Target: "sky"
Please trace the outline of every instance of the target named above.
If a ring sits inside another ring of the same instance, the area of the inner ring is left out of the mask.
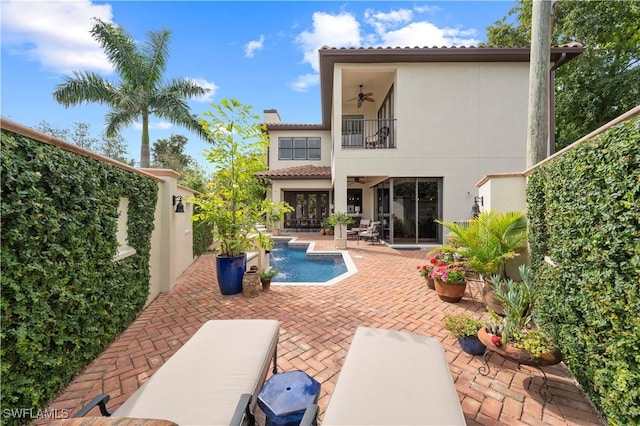
[[[114,83],[120,81],[99,45],[89,34],[93,17],[122,26],[136,41],[145,42],[149,31],[171,30],[170,48],[165,80],[177,78],[191,79],[210,90],[206,97],[188,100],[192,113],[198,116],[213,109],[211,104],[226,98],[233,98],[252,107],[261,120],[265,109],[276,109],[283,122],[313,124],[321,123],[318,54],[319,47],[412,47],[475,46],[486,40],[486,28],[506,15],[516,2],[504,0],[484,1],[323,1],[172,1],[0,0],[1,31],[0,86],[0,110],[3,117],[29,127],[35,127],[44,120],[55,128],[72,130],[74,123],[87,123],[94,137],[101,138],[108,107],[97,104],[84,104],[67,108],[57,103],[52,96],[55,87],[74,71],[91,71]],[[186,136],[189,140],[185,152],[204,165],[203,152],[209,145],[194,134],[179,126],[151,117],[150,140],[167,139],[173,134]],[[139,163],[141,131],[140,122],[121,131],[128,145],[128,156]]]

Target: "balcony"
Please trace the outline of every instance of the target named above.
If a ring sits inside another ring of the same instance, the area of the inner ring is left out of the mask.
[[[395,133],[396,135],[396,119],[342,119],[342,148],[349,149],[391,149],[396,148]]]

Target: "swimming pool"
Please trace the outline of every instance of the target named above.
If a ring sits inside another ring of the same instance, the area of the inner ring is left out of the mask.
[[[291,242],[291,239],[277,239],[270,255],[270,266],[279,271],[272,279],[272,284],[330,285],[345,278],[355,272],[355,267],[349,256],[339,252],[313,252],[313,243],[299,242]]]

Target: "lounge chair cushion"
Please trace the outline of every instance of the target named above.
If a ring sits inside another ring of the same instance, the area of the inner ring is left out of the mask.
[[[255,402],[264,381],[275,352],[278,339],[279,323],[274,320],[213,320],[205,323],[184,346],[169,359],[148,381],[114,412],[113,416],[166,419],[182,425],[229,425],[241,394],[252,394]]]
[[[390,330],[360,327],[356,332],[335,386],[322,421],[323,426],[354,425],[466,425],[458,397],[440,341],[428,336]]]

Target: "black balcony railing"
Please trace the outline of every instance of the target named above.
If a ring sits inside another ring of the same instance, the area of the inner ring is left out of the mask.
[[[396,119],[342,119],[342,147],[350,149],[387,149],[396,148],[396,131],[395,127]]]

